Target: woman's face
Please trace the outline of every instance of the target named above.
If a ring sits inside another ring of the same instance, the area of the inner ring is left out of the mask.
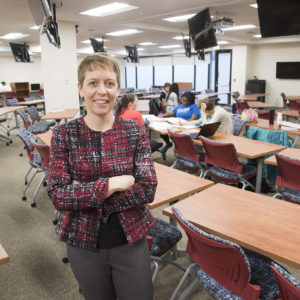
[[[138,100],[136,96],[133,102],[129,102],[128,107],[133,110],[137,110],[136,109],[138,102]]]
[[[189,101],[188,101],[187,97],[183,96],[185,97],[182,97],[182,103],[184,106],[188,106],[189,105]]]
[[[165,88],[165,90],[168,94],[170,90],[170,86],[168,84]]]
[[[102,67],[98,66],[91,70],[92,71],[87,71],[82,86],[79,83],[78,86],[79,92],[81,97],[84,97],[87,107],[87,114],[103,117],[107,115],[112,112],[116,98],[118,97],[120,88],[118,86],[116,75],[112,68],[108,66],[104,66]]]

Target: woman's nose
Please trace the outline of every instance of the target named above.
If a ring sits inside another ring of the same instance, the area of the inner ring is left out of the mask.
[[[103,83],[99,83],[97,87],[97,93],[100,94],[105,94],[106,93],[106,89],[104,84]]]

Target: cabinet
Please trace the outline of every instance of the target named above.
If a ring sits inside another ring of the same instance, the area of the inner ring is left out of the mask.
[[[12,84],[11,82],[11,87],[16,96],[17,99],[23,101],[25,97],[30,97],[30,89],[29,82],[13,82]]]

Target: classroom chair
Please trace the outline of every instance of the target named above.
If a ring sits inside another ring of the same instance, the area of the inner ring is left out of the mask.
[[[194,273],[195,277],[182,293],[179,299],[188,299],[192,292],[196,289],[199,284],[210,294],[217,299],[275,299],[280,295],[270,268],[272,260],[264,256],[241,247],[234,243],[201,230],[185,219],[180,210],[173,206],[172,212],[179,224],[187,234],[188,240],[186,251],[191,258],[192,262],[181,279],[170,299],[175,300],[183,284],[189,275]]]
[[[278,288],[280,292],[280,296],[281,297],[276,300],[299,300],[300,298],[300,282],[295,278],[286,270],[279,265],[274,262],[271,263],[271,268],[275,278]]]
[[[5,117],[1,117],[0,120],[0,129],[3,133],[2,135],[0,132],[0,141],[1,141],[5,142],[8,147],[12,142],[12,141],[8,136],[10,135],[8,130],[7,127],[2,124],[2,123],[6,123],[8,119]]]
[[[279,170],[279,176],[276,177],[276,183],[275,181],[276,189],[281,191],[275,194],[273,198],[279,197],[287,201],[295,203],[300,204],[300,183],[299,179],[300,169],[300,160],[291,158],[278,153],[274,156],[276,156],[277,163]]]
[[[169,223],[162,220],[158,218],[155,218],[156,222],[155,227],[151,230],[149,232],[147,236],[149,249],[151,256],[151,261],[154,265],[154,269],[152,277],[152,282],[154,283],[157,277],[159,272],[165,267],[170,264],[184,271],[186,270],[176,262],[172,260],[173,249],[176,244],[181,240],[182,236],[181,232],[175,227]]]
[[[27,101],[33,101],[35,99],[32,97],[24,97],[24,100]]]
[[[26,193],[26,192],[28,188],[31,184],[37,173],[45,172],[43,178],[35,191],[31,206],[34,207],[36,206],[35,198],[39,189],[42,183],[43,184],[44,184],[46,176],[46,172],[47,160],[43,154],[43,158],[40,153],[34,153],[34,147],[31,142],[31,133],[27,130],[24,128],[19,128],[17,134],[23,143],[25,147],[29,160],[30,168],[26,175],[25,176],[25,187],[22,194],[22,199],[23,201],[27,200]],[[36,169],[34,173],[28,181],[28,177],[31,172],[32,169]]]
[[[230,184],[235,184],[242,183],[242,190],[249,186],[255,191],[255,188],[252,183],[247,181],[256,175],[257,169],[256,167],[248,164],[243,164],[239,162],[235,147],[232,143],[225,143],[217,142],[201,136],[200,138],[203,144],[206,154],[204,162],[206,163],[208,170],[208,174],[212,177],[219,181],[224,182]]]
[[[175,133],[169,130],[168,131],[170,136],[174,143],[174,154],[176,159],[171,168],[176,168],[174,167],[179,166],[187,170],[191,171],[198,172],[200,177],[204,177],[206,170],[204,162],[205,157],[205,153],[201,152],[197,152],[195,145],[192,139],[189,135],[185,134],[181,134]]]
[[[300,112],[300,101],[298,100],[289,100],[289,110],[295,110],[299,112]]]
[[[283,102],[283,108],[285,109],[289,109],[289,105],[288,100],[285,93],[283,92],[279,95],[281,95]]]
[[[239,136],[241,132],[245,125],[245,121],[243,121],[239,115],[232,115],[233,129],[234,127],[233,133],[235,136]]]
[[[9,106],[13,106],[17,105],[18,99],[16,98],[10,98],[6,99],[6,105]]]
[[[32,124],[44,124],[38,126],[45,126],[43,127],[48,128],[47,131],[53,126],[57,124],[56,123],[55,121],[41,121],[41,119],[38,110],[36,106],[30,106],[24,110],[29,114],[29,115],[32,121]],[[39,123],[36,123],[37,122]]]

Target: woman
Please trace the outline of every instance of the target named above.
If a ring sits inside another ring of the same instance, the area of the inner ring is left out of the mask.
[[[144,121],[141,113],[137,111],[136,110],[138,100],[134,94],[129,93],[123,95],[121,100],[117,103],[115,114],[116,115],[126,119],[132,120],[140,122],[144,124]],[[163,144],[159,143],[154,140],[150,139],[150,144],[151,152],[157,151]]]
[[[192,92],[187,92],[182,95],[182,104],[179,105],[173,109],[173,111],[164,114],[160,116],[164,118],[167,117],[176,117],[181,118],[188,121],[197,120],[201,115],[200,111],[198,107],[195,103],[195,96]]]
[[[86,57],[81,63],[78,69],[78,87],[80,95],[85,99],[87,107],[87,115],[55,128],[52,139],[50,160],[48,193],[56,208],[60,213],[57,230],[58,238],[67,243],[67,252],[72,270],[86,299],[101,299],[105,300],[126,299],[153,299],[153,293],[148,246],[145,236],[149,230],[153,228],[155,221],[146,205],[153,201],[157,182],[146,129],[143,124],[113,116],[113,108],[120,89],[120,71],[117,61],[110,55],[103,53],[96,53]]]
[[[168,96],[170,90],[171,84],[167,82],[164,85],[164,90],[161,92],[160,97],[160,101],[162,106],[162,110],[164,114],[165,113],[166,107],[167,96]]]
[[[173,83],[170,88],[169,92],[166,99],[166,112],[170,112],[177,106],[178,106],[179,88],[177,83]]]
[[[220,127],[219,125],[218,131],[227,134],[233,134],[233,124],[231,116],[232,115],[223,108],[219,106],[216,106],[213,100],[208,98],[201,103],[201,119],[191,122],[194,124],[204,124],[208,123],[221,122]],[[208,115],[210,118],[209,122],[208,120]]]
[[[117,116],[119,116],[126,119],[138,121],[139,122],[144,123],[143,117],[142,116],[140,112],[136,111],[136,109],[138,101],[135,95],[131,93],[127,93],[123,95],[121,100],[117,103],[115,114]]]

